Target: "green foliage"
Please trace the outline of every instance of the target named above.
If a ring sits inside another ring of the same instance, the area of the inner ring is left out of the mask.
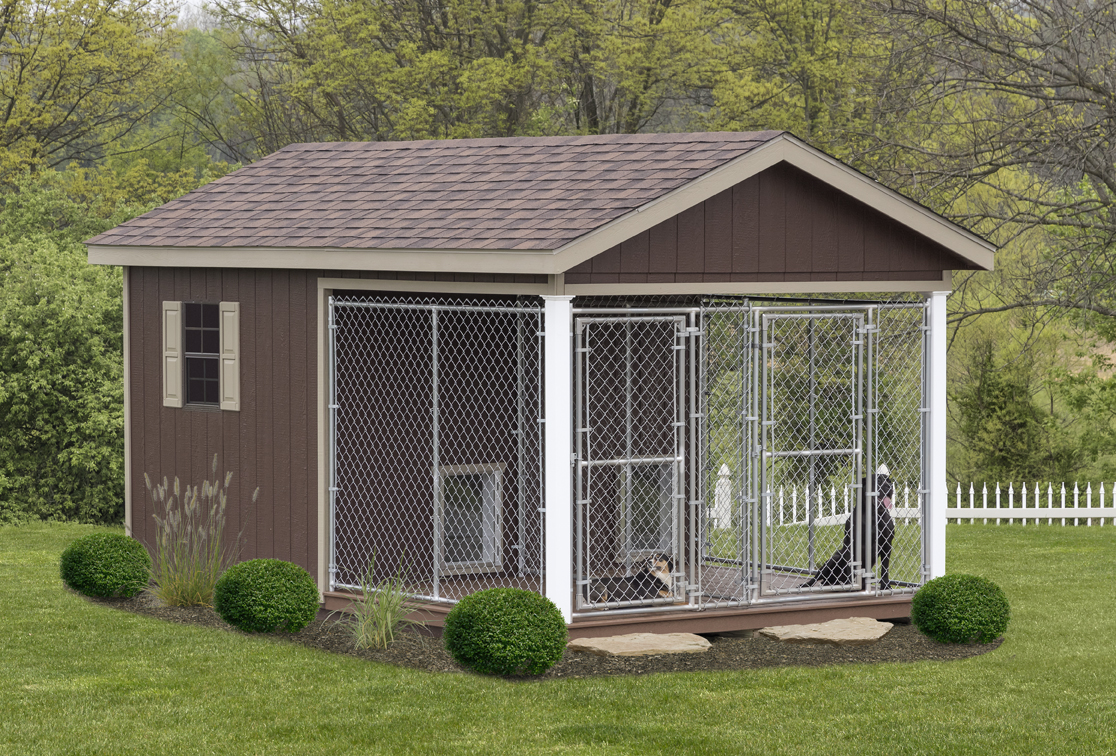
[[[991,581],[981,577],[965,574],[951,574],[929,581],[916,592],[912,601],[911,619],[922,633],[942,643],[992,642],[1006,631],[1011,614],[1006,596],[1001,588]]]
[[[398,632],[403,628],[420,628],[425,625],[425,621],[409,619],[407,615],[421,608],[406,587],[402,566],[393,575],[378,580],[374,579],[374,558],[361,582],[363,598],[351,602],[351,630],[355,646],[360,649],[367,648],[385,649],[394,641]]]
[[[119,522],[123,515],[123,344],[122,275],[120,268],[89,265],[82,241],[209,179],[214,174],[161,176],[138,163],[120,175],[109,169],[43,173],[19,179],[17,190],[1,196],[0,213],[0,428],[0,522],[18,522],[30,519],[75,520],[85,522]]]
[[[308,572],[297,565],[276,559],[255,559],[231,566],[217,582],[214,591],[214,608],[224,621],[246,632],[298,632],[315,618],[319,603],[317,586]]]
[[[508,588],[493,588],[470,594],[459,601],[446,617],[443,634],[446,647],[456,661],[481,673],[503,675],[525,674],[540,675],[561,659],[568,637],[566,625],[560,612],[549,599],[527,590]]]
[[[183,495],[177,476],[171,488],[164,477],[162,484],[153,485],[145,472],[144,479],[155,510],[156,534],[156,558],[152,576],[156,586],[155,595],[170,606],[212,605],[215,585],[224,571],[235,562],[238,554],[237,541],[230,549],[225,543],[227,493],[233,474],[228,471],[221,486],[217,474],[217,454],[210,469],[214,479],[193,487],[187,485]],[[254,504],[260,491],[257,487],[252,498]]]
[[[150,573],[151,557],[139,542],[122,534],[114,533],[94,533],[75,540],[62,552],[60,562],[61,577],[69,587],[88,596],[101,597],[119,596],[129,598],[143,590],[147,586]]]
[[[155,112],[166,98],[169,71],[174,66],[168,54],[173,37],[170,5],[159,2],[100,0],[46,0],[42,2],[11,0],[5,3],[0,31],[0,179],[16,178],[25,168],[60,167],[74,160],[95,160],[114,150],[118,141]]]

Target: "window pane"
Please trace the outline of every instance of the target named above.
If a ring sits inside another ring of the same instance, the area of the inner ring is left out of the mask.
[[[219,354],[219,331],[213,330],[207,330],[202,333],[202,348],[198,350],[206,353],[215,354]]]
[[[192,328],[201,327],[202,323],[202,318],[201,305],[196,303],[185,303],[185,327]]]
[[[202,310],[203,320],[203,324],[205,328],[213,328],[215,329],[219,327],[219,306],[216,304],[205,304],[200,306]]]
[[[198,358],[186,358],[187,374],[188,379],[192,380],[205,378],[205,361]]]
[[[215,404],[219,403],[219,383],[213,379],[205,382],[205,402]]]
[[[198,330],[187,328],[185,332],[185,350],[188,352],[202,352],[202,340],[201,336],[202,332]]]

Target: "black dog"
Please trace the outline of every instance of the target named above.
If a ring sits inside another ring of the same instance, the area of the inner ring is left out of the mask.
[[[673,595],[671,574],[674,569],[673,559],[664,555],[655,555],[639,565],[633,575],[595,579],[588,585],[587,598],[590,603],[599,603],[625,601],[635,601],[659,598],[668,598]]]
[[[854,528],[857,535],[858,552],[855,556],[861,561],[870,561],[869,569],[875,566],[878,557],[880,565],[880,587],[885,590],[890,588],[889,570],[895,526],[895,521],[890,511],[894,488],[886,467],[882,466],[875,476],[876,498],[874,523],[864,516],[869,507],[867,503],[868,491],[866,479],[862,479],[860,500],[850,517],[846,520],[843,543],[829,560],[825,562],[811,578],[799,587],[810,587],[816,585],[846,585],[852,582],[851,563],[853,559],[853,536]]]

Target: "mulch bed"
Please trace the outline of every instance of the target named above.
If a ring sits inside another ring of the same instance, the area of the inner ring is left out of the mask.
[[[634,675],[667,672],[722,671],[788,666],[812,667],[854,663],[949,661],[977,656],[998,649],[1002,639],[989,644],[944,644],[931,640],[909,624],[897,624],[886,636],[874,644],[862,646],[838,646],[827,644],[794,644],[778,642],[761,636],[716,635],[704,636],[713,643],[709,652],[635,657],[603,657],[581,652],[566,651],[561,661],[543,675],[528,679],[575,678],[605,675]],[[386,650],[355,649],[339,614],[327,619],[318,619],[298,633],[266,635],[261,637],[373,661],[433,672],[469,673],[449,656],[440,639],[415,633],[405,633]],[[89,599],[106,606],[177,623],[240,632],[223,621],[210,607],[181,608],[164,606],[145,592],[132,599]]]

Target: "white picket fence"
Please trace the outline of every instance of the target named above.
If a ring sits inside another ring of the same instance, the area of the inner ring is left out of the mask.
[[[813,523],[817,526],[843,525],[850,513],[850,489],[846,488],[839,492],[833,485],[827,493],[824,489],[812,498],[808,485],[802,489],[781,486],[772,490],[766,500],[765,515],[766,525],[805,525],[809,523],[807,505],[813,498],[816,506]],[[732,482],[727,464],[721,468],[710,513],[710,527],[727,528],[732,527]],[[921,518],[916,490],[907,485],[897,487],[892,512],[895,519],[903,521],[917,521]]]
[[[1002,521],[1039,524],[1043,521],[1050,525],[1059,520],[1063,527],[1070,521],[1075,525],[1092,526],[1095,519],[1102,527],[1106,519],[1116,525],[1116,506],[1105,506],[1106,488],[1102,482],[1095,498],[1091,482],[1083,492],[1075,482],[1070,493],[1063,482],[1056,491],[1053,483],[1047,483],[1045,493],[1040,483],[1028,488],[1025,482],[1018,493],[1011,482],[1005,492],[997,482],[993,491],[994,507],[990,502],[988,484],[982,484],[979,495],[974,484],[970,482],[966,507],[963,501],[962,485],[958,482],[956,490],[956,507],[946,509],[947,521],[987,524],[992,519],[998,526]],[[1109,490],[1116,499],[1116,483]],[[1067,495],[1072,497],[1072,507],[1067,500]],[[1017,492],[1019,496],[1018,507],[1016,503]]]

